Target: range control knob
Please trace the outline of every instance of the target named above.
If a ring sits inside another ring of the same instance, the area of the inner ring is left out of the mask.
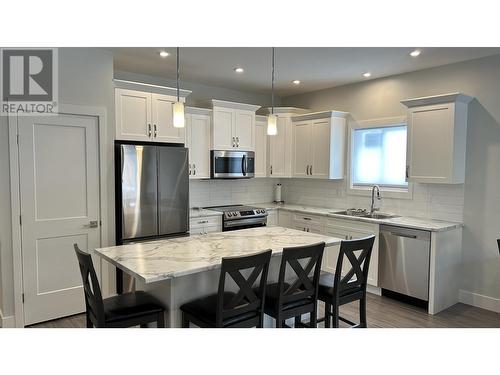
[[[226,214],[228,215],[226,216],[231,217],[232,215],[232,213],[230,212]]]

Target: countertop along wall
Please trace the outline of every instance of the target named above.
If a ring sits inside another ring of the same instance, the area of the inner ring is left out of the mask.
[[[500,169],[498,165],[500,158],[500,98],[498,91],[500,84],[500,55],[489,57],[359,83],[282,98],[282,105],[309,108],[314,111],[333,109],[348,111],[355,120],[362,120],[405,115],[405,107],[399,101],[403,99],[455,92],[461,92],[476,98],[469,104],[468,121],[466,175],[465,185],[417,185],[417,191],[427,190],[429,197],[427,201],[429,215],[434,216],[433,211],[441,215],[447,206],[453,206],[460,202],[460,192],[463,191],[463,219],[465,226],[463,232],[463,268],[461,301],[494,310],[500,311],[500,259],[495,239],[500,237]],[[293,191],[299,183],[315,192],[316,184],[336,190],[342,190],[342,182],[313,182],[298,180],[287,182],[284,178],[285,199],[297,200]],[[414,201],[417,211],[422,209],[421,204],[414,195]],[[457,215],[459,211],[447,213]],[[421,58],[426,57],[424,51]],[[287,188],[292,195],[286,193]]]

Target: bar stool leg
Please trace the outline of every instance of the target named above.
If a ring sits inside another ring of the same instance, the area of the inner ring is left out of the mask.
[[[331,314],[331,304],[325,302],[325,318],[324,325],[325,323],[325,328],[330,328]]]
[[[339,308],[338,304],[335,304],[333,307],[332,315],[333,323],[333,328],[339,328]]]
[[[360,318],[360,327],[366,328],[367,326],[366,304],[366,294],[360,299],[359,303],[359,307],[360,311],[359,310]]]

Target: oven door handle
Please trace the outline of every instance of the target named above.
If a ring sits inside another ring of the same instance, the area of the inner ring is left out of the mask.
[[[245,225],[260,224],[264,225],[267,221],[267,217],[259,217],[259,218],[239,219],[238,220],[226,221],[224,223],[224,227],[230,228],[231,227],[243,226]]]
[[[247,172],[247,160],[246,155],[243,155],[242,160],[242,172],[243,176],[246,176]]]

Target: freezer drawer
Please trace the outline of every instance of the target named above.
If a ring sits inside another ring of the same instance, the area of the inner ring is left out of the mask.
[[[429,295],[429,271],[430,249],[430,232],[390,226],[380,226],[379,253],[379,284],[381,288],[423,300],[428,301]]]

